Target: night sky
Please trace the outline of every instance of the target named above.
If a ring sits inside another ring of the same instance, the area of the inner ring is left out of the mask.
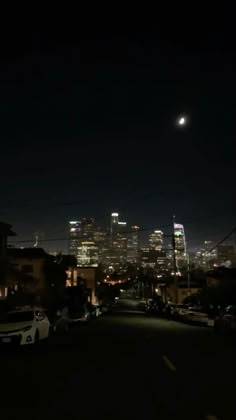
[[[22,34],[17,38],[6,33],[1,54],[0,82],[1,138],[0,172],[1,182],[1,200],[0,219],[12,224],[20,239],[32,238],[34,231],[44,232],[46,238],[65,237],[67,221],[93,215],[102,226],[108,225],[110,212],[118,209],[123,220],[146,228],[170,224],[174,213],[178,223],[184,223],[189,244],[195,245],[206,239],[220,240],[235,224],[235,49],[231,32],[226,26],[216,29],[192,27],[190,22],[187,29],[173,27],[167,32],[153,28],[115,33],[108,30],[92,31],[60,30]],[[183,113],[188,117],[188,126],[180,128],[176,126],[176,118]],[[46,244],[49,250],[63,248],[65,243]]]

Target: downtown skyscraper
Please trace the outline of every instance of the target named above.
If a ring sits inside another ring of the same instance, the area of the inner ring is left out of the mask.
[[[94,267],[98,266],[98,248],[96,244],[94,239],[95,231],[95,220],[92,218],[84,218],[80,221],[73,221],[69,222],[69,253],[76,257],[78,267]]]

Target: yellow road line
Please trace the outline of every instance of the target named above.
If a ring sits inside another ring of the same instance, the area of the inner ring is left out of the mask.
[[[166,355],[163,355],[162,358],[165,363],[170,370],[172,371],[176,371],[176,367],[175,366],[169,359]]]

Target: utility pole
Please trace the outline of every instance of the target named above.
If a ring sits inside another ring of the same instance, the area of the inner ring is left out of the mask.
[[[176,250],[175,233],[175,216],[173,216],[173,256],[174,274],[174,288],[175,302],[177,305],[178,301],[178,290],[177,273],[177,267],[176,254]]]
[[[190,294],[190,256],[187,252],[187,283],[188,293],[188,297]]]

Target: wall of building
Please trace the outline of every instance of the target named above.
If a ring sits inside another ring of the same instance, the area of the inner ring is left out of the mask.
[[[16,270],[17,270],[27,276],[32,277],[34,281],[31,285],[29,285],[34,293],[39,293],[44,290],[45,286],[45,278],[44,269],[45,259],[43,258],[37,258],[33,259],[29,258],[10,258],[10,262],[14,268]]]

